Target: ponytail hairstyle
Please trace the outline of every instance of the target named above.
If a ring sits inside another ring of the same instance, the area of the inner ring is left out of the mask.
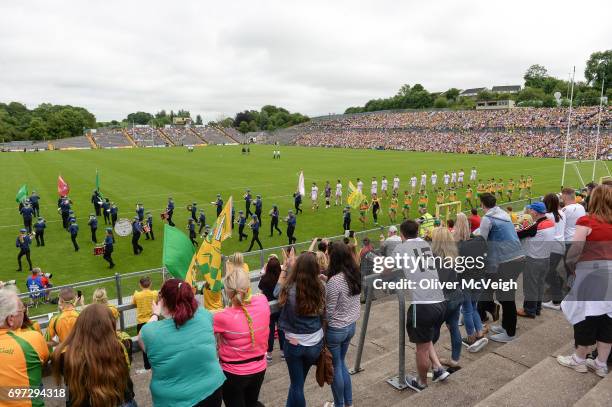
[[[555,223],[558,223],[562,217],[562,216],[559,212],[560,203],[559,198],[556,194],[550,193],[543,197],[543,203],[545,204],[547,212],[551,213],[554,217]]]
[[[94,291],[92,299],[92,303],[107,305],[108,303],[108,298],[107,293],[105,288],[98,288]]]
[[[224,280],[224,287],[227,294],[232,303],[232,305],[241,308],[247,320],[251,342],[251,346],[254,347],[255,343],[255,337],[252,318],[249,313],[246,307],[248,303],[246,299],[248,296],[250,288],[250,279],[248,274],[244,272],[241,266],[232,265],[228,268],[226,276]]]
[[[168,279],[163,285],[160,291],[160,296],[163,300],[166,308],[172,316],[176,329],[178,329],[194,316],[198,306],[191,286],[187,283],[178,279]]]

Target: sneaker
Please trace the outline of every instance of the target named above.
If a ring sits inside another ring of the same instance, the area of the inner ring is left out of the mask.
[[[434,369],[433,371],[433,375],[432,382],[444,381],[445,380],[449,377],[450,373],[448,373],[444,368],[440,368],[438,369]]]
[[[488,343],[488,339],[485,337],[477,339],[472,345],[471,345],[467,347],[468,352],[474,353],[478,352],[484,348]]]
[[[489,339],[493,341],[502,343],[506,343],[510,342],[515,339],[515,336],[509,336],[505,331],[502,333],[497,334],[489,336]]]
[[[411,378],[407,377],[406,380],[406,385],[413,390],[417,392],[420,392],[426,389],[428,385],[422,384],[419,382],[418,378],[414,377]]]
[[[266,355],[266,359],[269,363],[270,362],[273,360],[272,354],[269,352],[267,352]]]
[[[560,311],[561,309],[561,308],[560,304],[555,304],[551,301],[543,303],[542,302],[542,307],[545,308]]]
[[[333,407],[335,406],[334,402],[328,402],[330,401],[326,402],[325,402],[323,406],[324,407]]]
[[[557,358],[557,362],[561,365],[573,369],[577,372],[582,373],[587,373],[588,369],[587,368],[586,361],[581,362],[577,362],[574,357],[574,355],[564,356],[559,355]]]
[[[452,359],[440,358],[440,363],[445,366],[450,367],[457,367],[459,366],[459,362],[453,361]]]
[[[506,330],[500,325],[492,325],[490,326],[490,330],[493,334],[497,334],[506,333]]]
[[[598,359],[586,359],[585,364],[587,368],[594,371],[594,373],[600,377],[605,378],[608,373],[608,368],[606,364],[602,366],[600,366],[597,360]]]

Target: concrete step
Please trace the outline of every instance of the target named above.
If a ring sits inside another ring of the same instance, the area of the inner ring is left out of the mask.
[[[574,407],[609,407],[612,403],[612,374],[608,374],[605,378],[602,379],[579,400],[574,405]]]

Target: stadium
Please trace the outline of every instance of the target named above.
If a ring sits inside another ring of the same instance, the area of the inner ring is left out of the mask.
[[[327,98],[311,106],[316,90],[304,97],[309,78],[289,98],[250,83],[235,98],[223,77],[205,78],[203,87],[168,89],[158,84],[146,99],[143,82],[128,83],[110,65],[70,75],[85,79],[88,85],[52,78],[52,86],[28,91],[33,73],[15,71],[0,82],[9,100],[0,100],[0,319],[0,406],[436,406],[607,406],[612,398],[612,292],[612,172],[611,51],[585,46],[584,81],[575,67],[567,81],[535,64],[508,77],[494,71],[474,79],[468,68],[448,86],[444,79],[427,79],[432,91],[419,84],[402,86],[392,97],[377,78],[361,87],[335,75],[331,86],[321,77],[317,87],[354,87],[329,106]],[[157,54],[157,60],[177,68],[177,77],[201,80],[189,69],[190,58]],[[95,69],[130,89],[108,98],[112,86],[103,84]],[[228,72],[247,72],[254,66],[233,54]],[[237,41],[245,33],[211,25],[217,36]],[[157,75],[153,66],[135,73],[165,83],[175,78]],[[95,32],[106,34],[121,26],[117,16],[107,16],[107,25]],[[217,96],[203,107],[190,99],[198,91]],[[289,108],[248,99],[256,91]],[[145,33],[132,27],[125,38],[145,38]],[[184,15],[190,31],[200,23]],[[6,13],[22,13],[19,6],[6,6]],[[301,64],[284,61],[302,76]],[[28,39],[30,34],[14,31],[15,38]],[[73,4],[73,17],[86,12]],[[0,41],[0,52],[15,52]],[[288,60],[295,52],[284,42]],[[51,64],[43,53],[33,58]],[[280,25],[287,35],[296,28]],[[128,72],[132,56],[122,62]],[[378,17],[363,15],[372,24]]]

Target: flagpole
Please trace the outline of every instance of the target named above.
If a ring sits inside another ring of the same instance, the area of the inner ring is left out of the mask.
[[[603,94],[604,90],[605,76],[602,80],[602,85],[600,99],[599,111],[596,138],[595,152],[594,159],[592,177],[592,182],[596,181],[595,180],[596,165],[598,157],[598,151],[600,136],[600,129],[601,119],[603,107]]]
[[[566,169],[567,155],[569,146],[569,142],[571,122],[571,117],[573,102],[574,78],[575,80],[575,65],[573,71],[571,82],[570,104],[569,108],[568,117],[567,129],[566,134],[566,139],[564,155],[564,159],[562,175],[562,180],[561,184],[563,188],[564,186]]]

